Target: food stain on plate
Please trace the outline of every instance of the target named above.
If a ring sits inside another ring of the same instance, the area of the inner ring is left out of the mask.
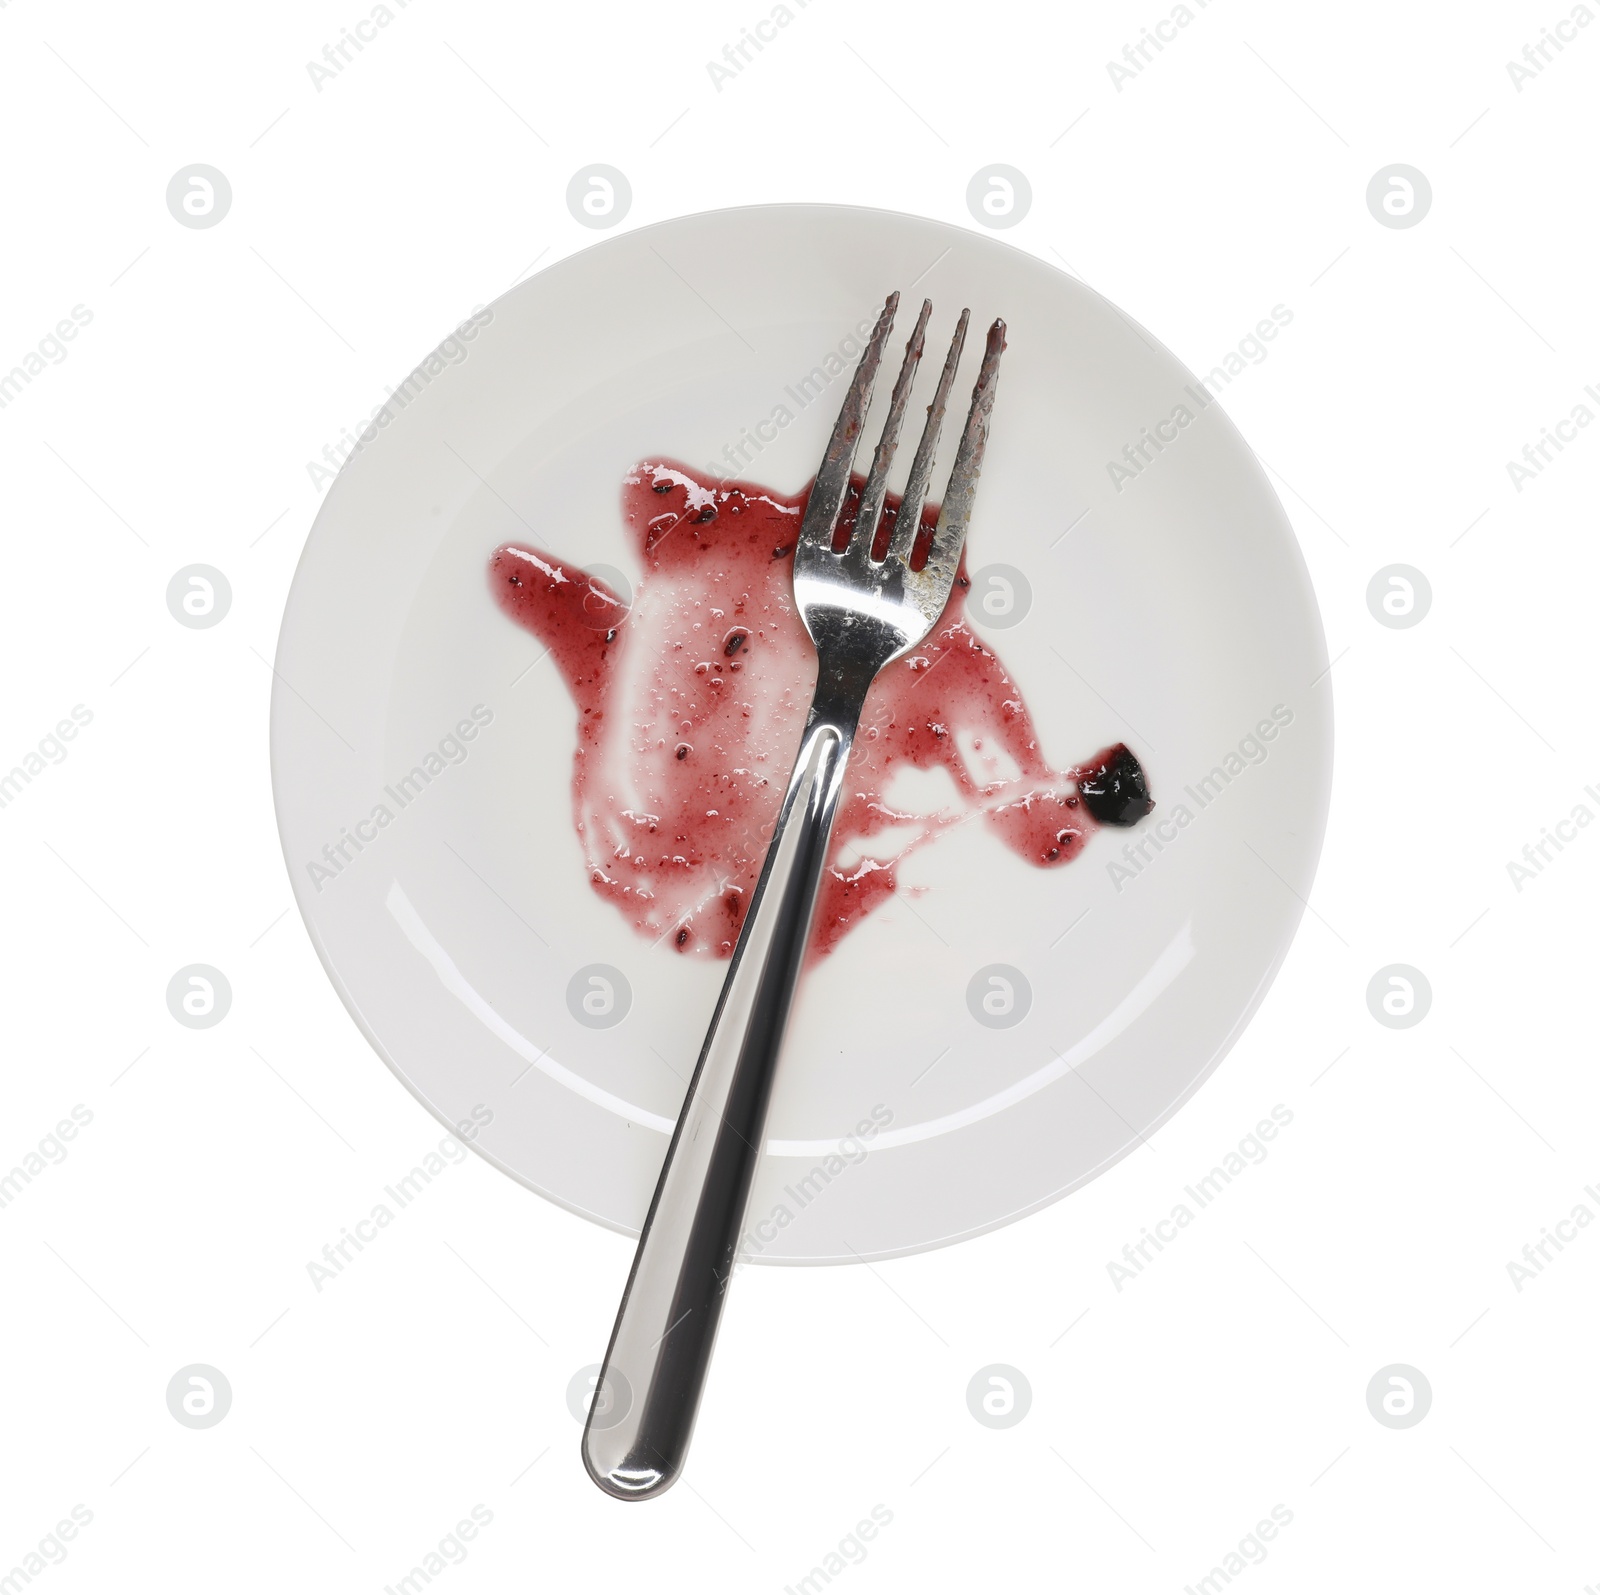
[[[621,509],[645,569],[631,605],[583,568],[525,543],[503,543],[488,562],[491,590],[505,614],[544,642],[576,705],[579,725],[572,783],[573,819],[591,884],[622,911],[641,935],[689,954],[730,957],[756,884],[803,731],[817,657],[793,602],[793,551],[806,500],[747,482],[711,480],[673,462],[647,461],[624,477]],[[1018,682],[964,619],[969,584],[963,562],[946,609],[924,643],[883,671],[868,692],[814,925],[813,956],[822,956],[897,889],[902,862],[951,826],[978,821],[1019,858],[1043,870],[1069,864],[1099,825],[1133,826],[1153,807],[1145,774],[1136,755],[1120,742],[1061,770],[1047,760]],[[890,790],[906,769],[947,775],[941,801],[913,801]],[[862,482],[853,479],[835,546],[847,543]],[[891,494],[875,542],[885,549],[900,503]],[[930,506],[918,535],[924,552],[938,509]]]

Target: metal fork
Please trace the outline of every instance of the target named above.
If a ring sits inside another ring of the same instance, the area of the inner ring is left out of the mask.
[[[961,555],[986,442],[1006,328],[999,319],[992,326],[927,559],[919,570],[911,564],[945,409],[965,339],[969,311],[962,310],[915,455],[885,558],[871,556],[892,461],[923,347],[932,302],[924,301],[894,388],[846,549],[835,554],[833,544],[873,386],[899,303],[890,294],[854,375],[812,489],[796,545],[793,578],[797,607],[818,652],[818,677],[807,726],[769,849],[647,1216],[583,1435],[584,1465],[601,1490],[630,1501],[660,1494],[676,1479],[684,1462],[740,1237],[787,1017],[802,964],[852,742],[869,687],[881,670],[922,642],[946,605]]]

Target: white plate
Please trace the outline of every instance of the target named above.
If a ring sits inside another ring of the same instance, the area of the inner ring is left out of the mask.
[[[424,1104],[449,1124],[477,1124],[476,1149],[531,1188],[614,1229],[637,1232],[726,966],[649,942],[589,886],[572,819],[573,704],[549,657],[491,601],[485,562],[503,540],[533,541],[575,563],[640,576],[618,509],[621,479],[637,459],[671,457],[698,466],[751,437],[744,477],[792,494],[814,471],[846,381],[801,409],[796,385],[833,350],[852,366],[855,330],[893,287],[934,300],[933,342],[967,304],[978,327],[1003,314],[1010,339],[969,545],[969,567],[1022,571],[1032,602],[1021,622],[984,633],[1018,681],[1058,770],[1123,740],[1144,760],[1157,808],[1135,831],[1101,830],[1066,868],[1030,868],[982,826],[956,826],[905,864],[901,891],[806,977],[777,1083],[747,1240],[758,1261],[824,1262],[905,1254],[978,1233],[1037,1209],[1107,1168],[1186,1100],[1240,1033],[1288,949],[1320,852],[1331,776],[1332,722],[1325,642],[1307,574],[1285,515],[1248,448],[1197,380],[1121,313],[1073,278],[994,240],[914,217],[843,207],[782,205],[697,215],[609,239],[519,285],[444,349],[342,470],[309,537],[284,618],[272,715],[273,778],[282,838],[301,911],[332,980],[373,1046]],[[623,971],[632,997],[619,1024],[590,1029],[568,1009],[568,984],[591,964]],[[967,1004],[973,975],[995,964],[1024,972],[1032,1007],[1007,1029],[980,1024]],[[437,772],[403,807],[397,781],[445,743]],[[980,579],[969,611],[980,622],[1004,589]],[[967,392],[982,338],[972,338],[957,388]]]

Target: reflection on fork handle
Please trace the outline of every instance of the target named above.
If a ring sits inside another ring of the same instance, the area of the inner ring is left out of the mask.
[[[764,1124],[792,998],[807,948],[818,890],[864,690],[839,692],[825,670],[765,863],[649,1209],[583,1436],[584,1465],[600,1489],[623,1500],[658,1495],[676,1479],[686,1455],[764,1139]]]

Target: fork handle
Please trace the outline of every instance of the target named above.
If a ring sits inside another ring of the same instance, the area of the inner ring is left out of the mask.
[[[858,697],[852,708],[813,709],[763,868],[648,1212],[582,1440],[585,1466],[599,1488],[620,1499],[643,1499],[662,1492],[676,1479],[687,1451],[739,1242],[752,1180],[761,1155],[766,1115],[782,1039],[809,938],[815,904],[859,711]]]

